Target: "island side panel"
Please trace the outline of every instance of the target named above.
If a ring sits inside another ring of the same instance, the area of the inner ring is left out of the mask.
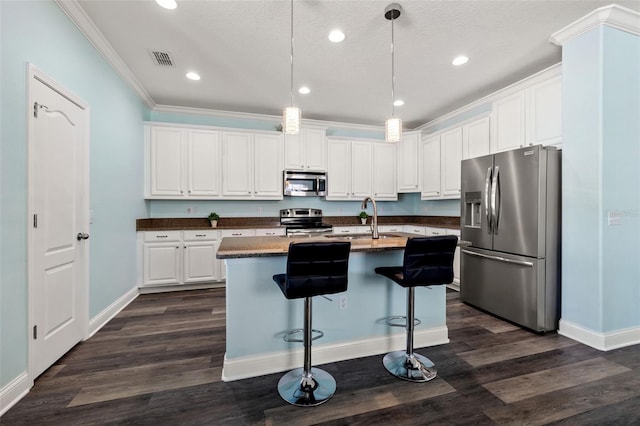
[[[326,362],[405,348],[405,328],[389,327],[385,321],[386,317],[394,315],[406,315],[406,289],[375,273],[376,266],[402,265],[402,249],[382,252],[355,252],[350,253],[348,290],[344,293],[328,295],[332,302],[318,296],[313,299],[313,328],[323,330],[324,337],[313,342],[314,359]],[[227,273],[227,342],[225,363],[250,358],[257,364],[261,356],[266,360],[281,356],[287,359],[286,365],[301,366],[302,343],[286,343],[281,338],[291,330],[303,327],[303,299],[286,299],[272,279],[272,275],[286,272],[286,256],[226,259]],[[434,345],[448,342],[446,327],[445,298],[445,286],[436,286],[431,288],[417,288],[416,293],[416,316],[422,320],[422,324],[416,328],[416,347]],[[257,371],[253,376],[287,369],[282,367]],[[346,309],[340,309],[340,295],[347,295]],[[251,372],[243,369],[243,377],[251,377]]]

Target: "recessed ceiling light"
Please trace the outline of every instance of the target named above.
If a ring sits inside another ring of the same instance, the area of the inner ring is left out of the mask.
[[[188,72],[186,75],[187,78],[195,81],[200,80],[200,75],[194,72]]]
[[[309,94],[311,90],[310,89],[309,87],[303,86],[299,88],[298,92],[301,94]]]
[[[177,5],[176,0],[155,0],[157,4],[164,8],[169,9],[176,9],[177,7]]]
[[[332,31],[331,31],[328,37],[331,42],[337,43],[342,42],[345,38],[346,37],[345,33],[340,30],[336,29]]]
[[[451,65],[458,66],[462,65],[468,62],[469,58],[465,56],[459,56],[455,58],[454,58]]]
[[[395,106],[400,106],[404,105],[404,101],[399,99],[397,100],[395,100],[393,104]]]

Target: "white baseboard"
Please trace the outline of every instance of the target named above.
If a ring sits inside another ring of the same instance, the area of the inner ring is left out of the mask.
[[[134,287],[89,321],[89,334],[86,339],[91,337],[109,321],[130,303],[138,297],[139,293],[138,288]]]
[[[33,383],[29,379],[28,373],[25,371],[19,375],[0,390],[0,417],[5,413],[28,393]]]
[[[640,327],[631,328],[612,332],[603,333],[588,329],[565,320],[560,320],[558,334],[562,335],[602,351],[607,351],[636,344],[640,344]]]
[[[368,338],[359,340],[314,346],[312,350],[313,365],[317,365],[380,354],[392,351],[406,349],[406,333],[395,333],[391,335]],[[256,356],[230,359],[225,356],[222,374],[222,381],[232,381],[290,370],[302,366],[303,354],[303,348],[299,347],[291,350],[287,350]],[[432,346],[449,343],[447,326],[442,326],[414,332],[414,347],[420,347]]]

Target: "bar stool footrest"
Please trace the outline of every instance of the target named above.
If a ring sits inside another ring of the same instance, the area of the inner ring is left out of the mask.
[[[386,324],[389,326],[406,328],[407,324],[407,317],[405,316],[391,316],[386,318]],[[414,326],[416,326],[421,324],[421,320],[417,318],[414,318]],[[399,321],[402,320],[402,323],[396,321]]]
[[[295,334],[302,333],[304,333],[304,329],[294,329],[289,332],[283,336],[283,340],[286,342],[292,342],[303,343],[305,339],[296,339],[289,337]],[[311,340],[313,341],[323,337],[324,333],[320,330],[312,329],[312,338]],[[313,337],[313,333],[317,334]]]

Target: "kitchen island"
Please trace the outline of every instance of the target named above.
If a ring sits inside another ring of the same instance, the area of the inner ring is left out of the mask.
[[[367,235],[336,236],[332,235],[307,238],[267,237],[228,237],[223,239],[216,257],[226,261],[226,351],[222,375],[224,382],[289,370],[301,366],[303,361],[303,347],[301,343],[286,343],[282,337],[292,329],[303,328],[303,299],[287,300],[272,279],[273,275],[286,272],[286,263],[289,244],[293,242],[329,241],[346,240],[351,241],[348,288],[346,292],[327,296],[332,300],[315,296],[313,303],[313,328],[324,331],[324,337],[313,342],[313,361],[314,365],[384,353],[405,348],[405,328],[387,326],[386,317],[406,314],[406,290],[374,272],[375,267],[401,265],[407,239],[416,235],[401,233],[381,234],[381,239],[373,240]],[[416,293],[415,314],[422,322],[415,330],[414,344],[416,348],[447,343],[445,286],[417,287]]]

